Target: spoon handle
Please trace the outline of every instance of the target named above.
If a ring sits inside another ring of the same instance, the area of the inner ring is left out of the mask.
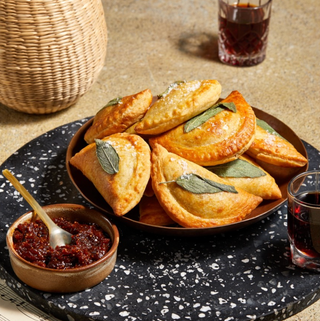
[[[23,197],[29,204],[39,216],[44,223],[48,228],[49,230],[53,228],[55,225],[48,216],[43,209],[27,190],[24,187],[13,175],[9,170],[5,169],[2,172],[3,174]]]

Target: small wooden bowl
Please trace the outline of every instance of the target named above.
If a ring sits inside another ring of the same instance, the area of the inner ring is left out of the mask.
[[[61,270],[46,268],[38,266],[27,261],[18,255],[13,246],[13,234],[15,229],[19,224],[31,220],[33,212],[31,211],[23,215],[14,222],[7,232],[6,240],[9,251],[11,265],[15,273],[19,279],[31,287],[46,292],[64,293],[81,291],[96,285],[106,278],[113,270],[116,260],[119,241],[119,233],[117,227],[113,224],[103,215],[99,212],[95,210],[87,208],[81,205],[73,204],[56,204],[43,207],[47,213],[51,218],[62,217],[70,221],[75,220],[81,223],[95,223],[101,227],[109,236],[112,242],[110,250],[100,259],[93,263],[83,267]]]

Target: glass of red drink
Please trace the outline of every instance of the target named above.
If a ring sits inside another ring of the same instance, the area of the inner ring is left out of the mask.
[[[292,179],[288,185],[288,233],[289,237],[292,260],[294,264],[300,267],[318,271],[320,272],[320,171],[308,171],[300,174]]]
[[[218,37],[219,59],[224,63],[236,66],[252,66],[261,63],[265,58],[266,54],[267,42],[271,12],[272,0],[236,0],[218,0],[219,4],[219,39]]]

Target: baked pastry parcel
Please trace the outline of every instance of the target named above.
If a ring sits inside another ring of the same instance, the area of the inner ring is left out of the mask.
[[[139,204],[139,221],[142,223],[159,226],[167,226],[174,225],[175,223],[165,211],[160,204],[155,196],[148,197],[144,195]]]
[[[259,196],[264,199],[268,200],[279,199],[282,197],[281,191],[274,178],[255,162],[247,155],[242,155],[237,159],[231,162],[220,165],[208,167],[206,168],[211,171],[220,177],[233,186],[238,187],[252,194]]]
[[[302,167],[307,164],[307,159],[300,153],[296,149],[293,145],[282,137],[270,126],[265,122],[261,120],[257,119],[257,125],[255,138],[247,152],[248,155],[257,160],[260,160],[266,163],[271,164],[277,166],[290,168],[297,167]]]
[[[169,87],[168,93],[164,94],[161,98],[154,102],[141,121],[136,125],[135,130],[138,134],[149,135],[156,135],[172,129],[182,123],[212,106],[219,99],[221,92],[221,84],[216,80],[193,80],[195,81],[181,82]]]
[[[125,214],[138,204],[142,197],[150,177],[150,148],[146,142],[139,136],[125,133],[117,133],[99,140],[85,147],[70,159],[70,163],[82,172],[94,185],[99,192],[110,206],[116,215],[121,216]]]
[[[148,88],[138,93],[121,98],[115,99],[111,101],[95,115],[93,122],[85,134],[84,139],[89,144],[93,142],[97,138],[101,139],[102,138],[118,132],[124,132],[128,128],[137,122],[143,117],[150,106],[152,101],[152,93]]]
[[[238,91],[232,91],[228,97],[202,114],[179,126],[163,134],[149,139],[149,142],[152,147],[156,144],[160,144],[169,151],[200,165],[207,166],[211,166],[228,162],[236,159],[247,150],[253,141],[256,128],[255,114],[252,108]],[[230,109],[223,106],[230,104],[236,107],[234,109]],[[209,112],[215,112],[221,110],[213,116],[208,118]]]
[[[156,143],[152,152],[151,163],[151,176],[153,189],[160,204],[166,212],[175,222],[184,227],[194,228],[211,227],[237,222],[242,220],[254,209],[261,203],[262,198],[249,193],[239,188],[234,187],[213,173],[206,169],[175,154],[168,152],[165,148]]]

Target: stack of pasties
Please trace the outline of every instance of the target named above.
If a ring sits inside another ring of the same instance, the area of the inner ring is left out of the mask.
[[[195,81],[173,83],[153,104],[150,89],[133,95],[113,100],[95,116],[92,124],[84,137],[89,145],[71,158],[70,163],[81,171],[93,184],[118,216],[124,215],[139,204],[141,222],[156,225],[167,225],[178,224],[183,227],[195,228],[216,226],[228,224],[242,220],[265,199],[281,199],[281,192],[274,178],[254,161],[262,157],[264,161],[286,168],[303,166],[308,162],[289,142],[267,130],[258,122],[252,109],[239,92],[234,91],[225,99],[220,102],[221,86],[217,80]],[[275,141],[276,147],[262,147]],[[279,146],[284,146],[282,152],[278,152]],[[276,139],[270,139],[270,135],[275,135]]]

